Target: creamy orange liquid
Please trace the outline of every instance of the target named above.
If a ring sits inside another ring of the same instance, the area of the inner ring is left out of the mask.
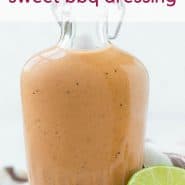
[[[63,50],[57,47],[50,49],[35,56],[26,64],[22,73],[22,94],[25,128],[25,134],[30,180],[31,185],[125,185],[129,177],[136,171],[142,167],[143,161],[143,150],[146,106],[148,93],[148,81],[147,74],[143,66],[135,58],[111,45],[104,49],[91,51],[81,51]]]

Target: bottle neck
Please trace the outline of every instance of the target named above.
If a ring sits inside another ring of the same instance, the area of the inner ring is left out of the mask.
[[[59,42],[59,46],[63,48],[69,49],[86,50],[90,50],[97,49],[105,47],[108,43],[106,28],[106,23],[102,22],[64,22],[62,26],[62,33],[61,38]]]

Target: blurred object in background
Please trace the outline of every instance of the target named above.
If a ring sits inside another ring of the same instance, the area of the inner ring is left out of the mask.
[[[0,169],[0,185],[28,185],[28,181],[26,173],[24,171],[16,169],[12,167],[8,167]]]

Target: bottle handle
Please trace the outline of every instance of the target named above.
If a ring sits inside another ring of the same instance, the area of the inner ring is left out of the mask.
[[[68,21],[69,15],[70,17],[69,13],[69,9],[67,7],[65,2],[63,1],[61,1],[60,3],[60,7],[57,3],[52,3],[51,5],[51,9],[52,13],[55,18],[57,22],[60,27],[61,29],[63,24],[63,23]]]
[[[125,11],[126,13],[125,9],[126,9],[124,4],[123,1],[119,1],[118,5],[116,6],[118,6],[118,10],[120,13],[120,17],[118,23],[114,32],[112,33],[114,34],[110,34],[109,31],[109,22],[108,19],[106,23],[106,27],[107,31],[106,29],[107,35],[109,40],[113,40],[116,39],[120,31],[123,21],[124,15],[125,17]]]
[[[66,9],[64,8],[66,4],[64,1],[61,1],[62,5],[61,3],[62,6],[57,6],[57,4],[56,3],[52,3],[51,9],[54,16],[56,20],[60,27],[61,29],[62,27],[64,22],[68,22],[69,20],[69,15],[70,17],[69,11],[69,7],[68,9],[66,5]],[[110,28],[108,17],[107,15],[106,27],[106,30],[107,36],[109,40],[113,40],[116,39],[120,31],[122,24],[125,13],[125,6],[123,2],[124,1],[119,1],[119,3],[117,3],[118,9],[120,15],[118,23],[115,30],[112,35],[109,32],[109,26]],[[58,16],[60,15],[64,15],[63,17]],[[63,13],[64,14],[61,14],[61,9]],[[63,7],[62,9],[60,8]],[[65,18],[66,20],[63,19]],[[58,13],[59,11],[60,13]]]

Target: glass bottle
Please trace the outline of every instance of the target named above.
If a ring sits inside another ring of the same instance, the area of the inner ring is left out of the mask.
[[[108,40],[106,17],[99,21],[98,15],[95,21],[82,23],[78,21],[71,21],[71,11],[66,4],[67,9],[63,8],[62,17],[63,22],[59,22],[62,29],[62,35],[59,43],[55,46],[39,53],[32,57],[26,64],[23,69],[21,79],[22,100],[23,108],[26,150],[28,163],[29,179],[31,185],[126,185],[128,179],[133,173],[142,168],[143,162],[143,153],[145,122],[148,94],[148,78],[147,73],[143,65],[133,56],[119,49]]]

